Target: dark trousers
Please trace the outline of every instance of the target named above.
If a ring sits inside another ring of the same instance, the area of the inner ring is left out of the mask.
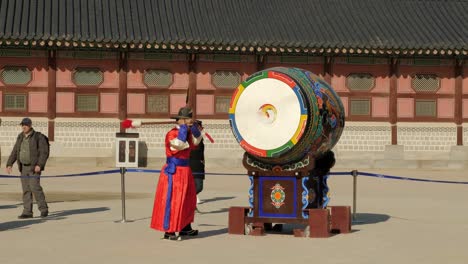
[[[31,167],[23,166],[21,176],[26,178],[21,178],[22,189],[23,191],[23,206],[24,204],[23,214],[28,215],[32,215],[33,198],[33,194],[38,205],[40,212],[48,212],[48,206],[45,199],[45,195],[42,188],[40,184],[40,179],[38,176],[40,176],[40,173],[34,173],[31,171]],[[35,176],[37,177],[26,177],[27,176]]]
[[[203,189],[203,183],[204,179],[202,178],[196,178],[195,176],[194,180],[196,189],[196,194],[199,194]]]

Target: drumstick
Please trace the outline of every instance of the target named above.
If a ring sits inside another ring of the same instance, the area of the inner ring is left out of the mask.
[[[175,121],[157,121],[145,122],[141,122],[141,120],[135,120],[127,119],[123,121],[122,120],[121,126],[126,129],[129,128],[136,128],[140,127],[144,125],[151,125],[170,124],[175,124]],[[202,134],[208,138],[208,140],[212,143],[214,143],[214,139],[206,132],[205,133],[202,129]]]
[[[214,139],[206,132],[202,132],[208,139],[211,143],[214,143]]]
[[[126,129],[129,128],[136,128],[140,127],[144,125],[151,125],[168,124],[175,124],[175,121],[159,121],[143,122],[140,120],[136,120],[126,119],[121,122],[121,126]]]

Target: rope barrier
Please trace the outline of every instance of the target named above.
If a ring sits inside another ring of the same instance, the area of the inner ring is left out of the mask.
[[[381,174],[377,174],[365,172],[358,172],[358,176],[362,176],[379,178],[399,180],[415,181],[422,182],[440,183],[451,184],[468,184],[468,182],[450,181],[442,180],[438,180],[422,179],[406,177],[387,175]],[[91,172],[60,175],[46,176],[16,176],[6,175],[0,174],[0,178],[32,178],[36,177],[41,178],[55,178],[74,177],[87,176],[100,175],[120,173],[120,169],[114,169],[112,170],[97,171]],[[162,170],[146,169],[130,168],[126,170],[126,172],[143,173],[160,173]],[[230,173],[219,173],[215,172],[213,173],[204,173],[206,175],[231,176],[244,176],[248,174]],[[350,172],[332,172],[328,175],[344,176],[348,175],[351,176],[353,175],[352,171]],[[203,173],[192,173],[195,175]]]
[[[387,175],[370,173],[364,172],[359,172],[358,175],[361,176],[372,177],[389,179],[404,180],[412,181],[427,182],[438,183],[457,184],[468,184],[468,182],[449,181],[439,180],[420,179],[416,178],[404,177]]]
[[[45,176],[18,176],[4,175],[0,174],[0,178],[58,178],[69,177],[88,176],[100,175],[107,174],[111,174],[118,173],[121,171],[117,169],[114,169],[112,170],[99,171],[83,173],[67,174],[63,175]]]

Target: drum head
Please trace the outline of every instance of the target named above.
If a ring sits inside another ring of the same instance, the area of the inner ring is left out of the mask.
[[[233,96],[229,112],[231,125],[233,131],[240,145],[249,153],[259,157],[277,157],[293,148],[302,137],[307,123],[307,109],[304,102],[304,99],[297,84],[291,78],[284,74],[272,71],[265,71],[240,85]]]

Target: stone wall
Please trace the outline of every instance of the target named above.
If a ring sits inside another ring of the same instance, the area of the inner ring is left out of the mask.
[[[391,127],[389,123],[372,122],[347,122],[343,133],[339,142],[334,149],[338,159],[337,167],[380,167],[384,166],[403,167],[420,167],[423,161],[426,167],[437,163],[439,167],[450,166],[459,168],[468,167],[468,161],[464,159],[466,147],[456,147],[456,125],[449,123],[398,123],[398,146],[391,146]],[[55,121],[55,141],[51,143],[51,164],[62,162],[86,163],[92,166],[97,165],[113,166],[115,161],[115,133],[120,131],[120,124],[118,119],[58,118]],[[204,128],[215,140],[214,145],[205,139],[207,163],[212,167],[241,166],[243,151],[235,139],[231,131],[228,120],[204,120]],[[144,156],[154,160],[149,166],[161,163],[165,156],[164,145],[165,134],[171,129],[172,125],[153,125],[135,129],[128,129],[127,132],[136,132],[140,134],[140,140],[146,144]],[[10,152],[17,135],[21,130],[19,126],[20,118],[7,118],[2,118],[2,123],[0,127],[0,146],[2,147],[3,163]],[[35,129],[47,135],[47,118],[32,118]],[[464,124],[463,130],[464,138],[464,145],[468,146],[468,124]],[[457,159],[457,164],[450,163],[452,159]]]
[[[55,144],[61,144],[64,148],[71,149],[112,149],[115,141],[115,133],[119,131],[119,121],[114,119],[75,119],[73,120],[60,118],[55,120]]]
[[[398,144],[403,145],[405,151],[446,152],[450,151],[451,147],[456,145],[456,125],[451,123],[398,123]]]
[[[341,151],[357,151],[361,152],[376,151],[384,151],[386,145],[391,145],[391,127],[389,123],[380,123],[348,122],[345,124],[345,128],[340,139],[338,143],[335,147],[336,150]]]

